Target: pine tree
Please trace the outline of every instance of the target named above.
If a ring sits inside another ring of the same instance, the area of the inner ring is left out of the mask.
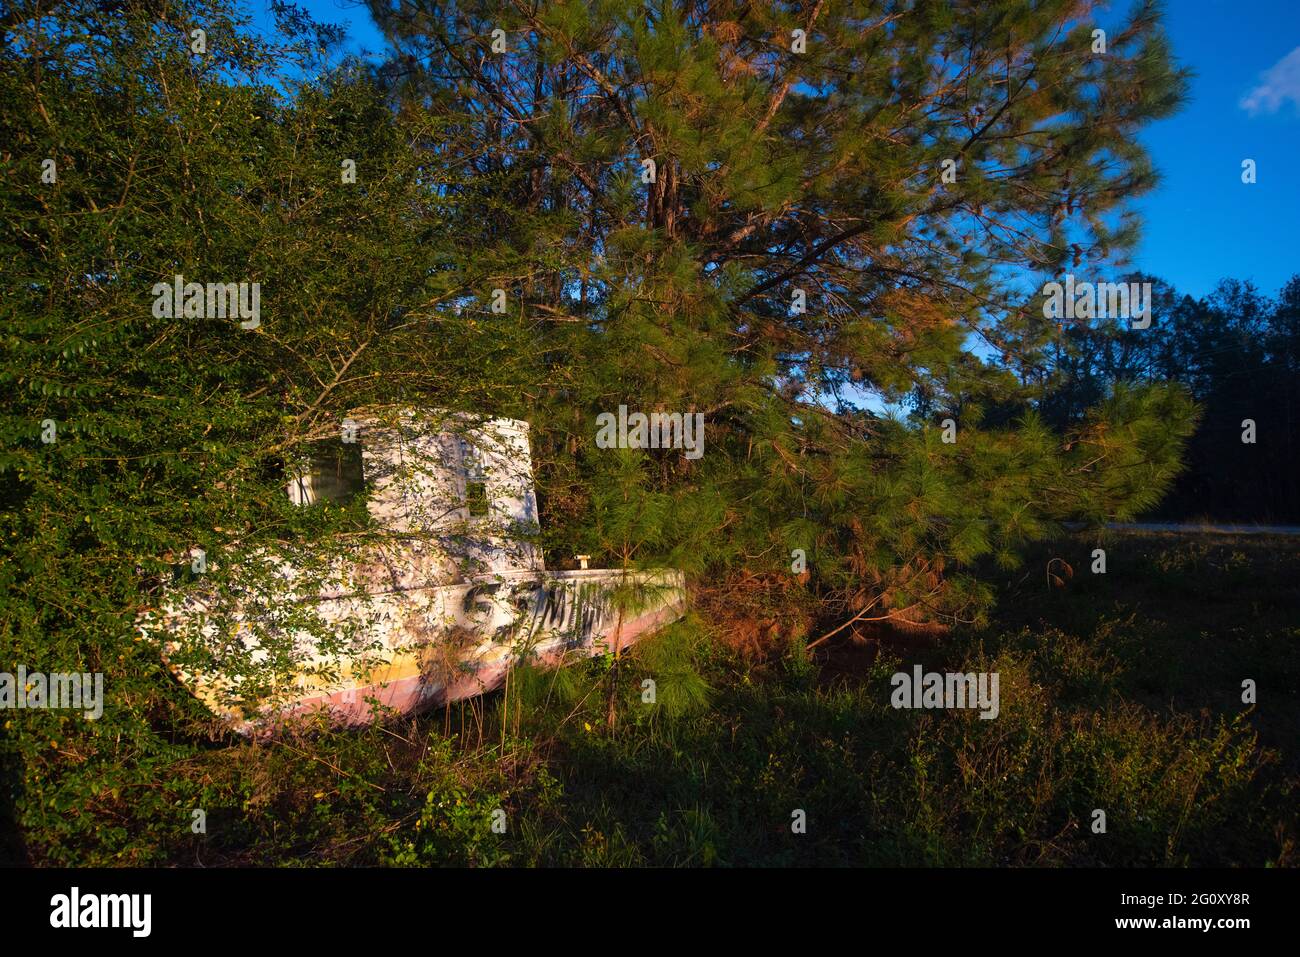
[[[545,504],[555,524],[607,558],[674,562],[694,571],[789,577],[792,550],[804,548],[823,611],[861,619],[892,616],[972,620],[990,599],[970,570],[985,555],[1012,566],[1022,543],[1051,533],[1062,518],[1128,518],[1157,501],[1176,471],[1193,410],[1178,389],[1149,385],[1115,391],[1061,433],[1046,427],[1034,410],[1038,389],[1023,373],[1061,329],[1024,305],[1023,279],[1098,271],[1133,247],[1137,225],[1130,202],[1157,181],[1136,133],[1179,105],[1186,77],[1172,62],[1154,3],[1141,4],[1120,24],[1102,23],[1084,0],[907,0],[783,3],[603,0],[394,3],[372,0],[369,7],[395,47],[389,73],[394,94],[448,122],[467,165],[515,174],[506,223],[517,259],[499,277],[565,363],[570,379],[536,399]],[[593,446],[594,416],[617,408],[705,413],[708,452],[695,462],[674,451],[637,452],[640,493],[625,496],[627,461]],[[881,412],[912,399],[911,418]]]

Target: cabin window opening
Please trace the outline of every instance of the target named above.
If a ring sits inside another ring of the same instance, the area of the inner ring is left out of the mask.
[[[315,504],[321,502],[345,503],[364,491],[365,486],[362,448],[359,442],[343,442],[340,437],[308,443],[305,469],[291,480],[289,492],[292,500],[299,505]]]
[[[465,481],[465,501],[464,505],[470,518],[487,517],[490,511],[490,504],[487,488],[487,476],[482,453],[472,442],[462,436],[460,440],[460,450],[461,464]]]
[[[483,517],[489,515],[489,504],[485,482],[468,480],[466,484],[466,507],[470,517]]]

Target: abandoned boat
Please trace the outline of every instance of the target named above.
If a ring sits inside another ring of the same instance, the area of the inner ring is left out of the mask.
[[[290,559],[261,550],[241,556],[238,570],[257,568],[261,577],[220,590],[203,581],[184,589],[168,588],[159,607],[142,617],[141,632],[158,638],[171,671],[208,706],[246,734],[291,716],[325,712],[335,723],[364,724],[385,713],[410,713],[495,689],[520,661],[558,667],[580,658],[618,652],[652,631],[682,616],[686,601],[680,571],[587,570],[584,555],[579,569],[547,571],[537,539],[538,517],[526,421],[404,408],[356,410],[343,420],[341,439],[318,449],[287,483],[289,500],[304,508],[361,494],[373,529],[350,550],[314,562],[312,554]],[[259,668],[282,676],[253,695]]]

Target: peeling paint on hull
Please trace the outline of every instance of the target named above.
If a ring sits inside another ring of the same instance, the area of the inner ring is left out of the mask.
[[[373,719],[374,709],[371,698],[383,709],[391,709],[400,714],[416,714],[428,709],[495,690],[502,685],[512,664],[506,657],[485,663],[480,670],[448,684],[432,679],[422,670],[418,655],[398,655],[390,665],[370,675],[373,684],[355,683],[347,689],[301,699],[282,713],[285,717],[311,715],[325,709],[334,723],[353,725],[368,723]],[[587,645],[576,648],[554,648],[536,653],[531,661],[545,667],[560,667],[599,653],[602,640],[612,650],[616,637],[608,632]],[[627,648],[645,635],[680,617],[678,610],[669,608],[643,614],[624,623],[619,641],[621,648]]]
[[[179,680],[212,710],[245,735],[271,730],[289,720],[323,715],[334,724],[365,724],[386,713],[409,714],[494,690],[502,684],[509,669],[522,660],[545,667],[558,667],[610,651],[626,649],[644,636],[681,617],[686,606],[683,576],[673,571],[628,572],[593,570],[532,573],[499,581],[416,588],[318,601],[317,611],[328,621],[356,620],[364,614],[373,622],[368,635],[385,645],[380,660],[310,654],[297,672],[294,688],[280,707],[250,715],[230,702],[239,695],[219,672],[189,671],[167,662]],[[191,606],[171,610],[142,626],[142,633],[172,634],[207,609]],[[637,587],[643,594],[640,610],[619,617],[610,598],[619,585]],[[334,682],[319,677],[322,666],[333,665]],[[203,636],[211,642],[219,636],[210,624]],[[257,647],[251,635],[243,641],[250,651]],[[177,646],[165,640],[165,654]]]

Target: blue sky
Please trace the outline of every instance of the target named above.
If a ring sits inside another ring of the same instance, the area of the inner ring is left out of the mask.
[[[1176,116],[1152,125],[1141,138],[1164,178],[1157,190],[1138,201],[1145,218],[1144,239],[1134,258],[1137,267],[1170,281],[1178,290],[1200,296],[1208,292],[1221,277],[1252,279],[1265,293],[1274,294],[1293,273],[1300,273],[1300,58],[1300,0],[1172,0],[1167,5],[1166,28],[1178,60],[1198,73],[1191,83],[1190,101]],[[1257,162],[1257,182],[1251,186],[1241,183],[1241,162],[1249,157]],[[1242,105],[1255,92],[1253,112]]]
[[[1137,202],[1145,221],[1142,243],[1132,258],[1134,267],[1163,278],[1180,291],[1201,297],[1222,278],[1251,279],[1267,294],[1274,294],[1293,273],[1300,273],[1300,35],[1300,0],[1167,0],[1165,21],[1177,59],[1195,72],[1187,105],[1173,118],[1151,125],[1141,137],[1164,178],[1158,189]],[[296,0],[319,20],[344,25],[349,31],[349,50],[382,51],[383,41],[364,7],[355,0]],[[1241,181],[1243,159],[1257,161],[1257,183],[1248,186]],[[247,0],[257,22],[269,23],[265,0]],[[1121,0],[1098,19],[1110,23],[1129,8],[1126,0]]]

